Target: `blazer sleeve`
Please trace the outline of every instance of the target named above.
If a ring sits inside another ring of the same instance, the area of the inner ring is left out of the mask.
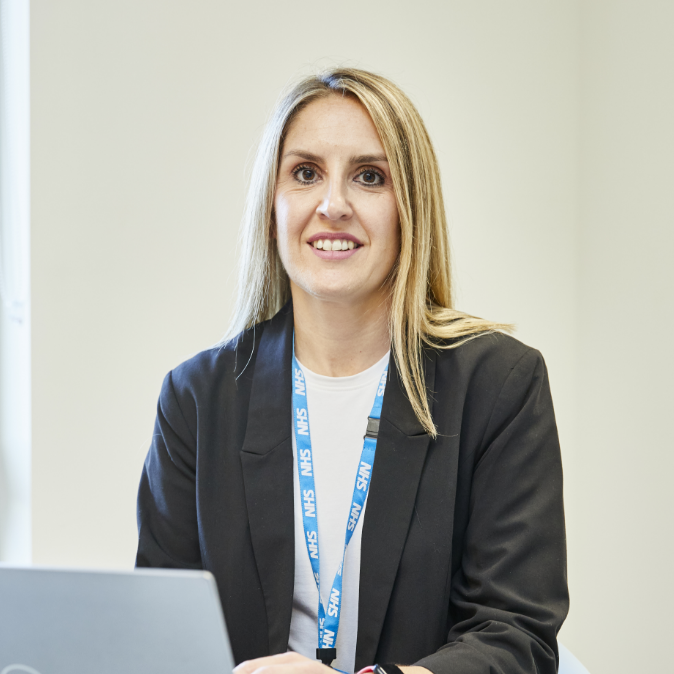
[[[475,454],[467,525],[464,534],[460,565],[452,577],[449,608],[451,628],[446,643],[440,650],[416,663],[438,674],[554,674],[558,668],[557,634],[568,611],[565,529],[563,508],[561,456],[546,367],[540,353],[532,349],[523,355],[507,376],[490,417],[480,451]]]
[[[136,567],[155,567],[197,569],[202,568],[198,532],[196,500],[196,440],[182,412],[173,385],[172,372],[164,380],[158,404],[152,442],[143,469],[139,489],[137,505],[137,517],[139,540],[136,562]]]

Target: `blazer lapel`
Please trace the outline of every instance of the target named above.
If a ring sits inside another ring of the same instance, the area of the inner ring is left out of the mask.
[[[291,373],[293,322],[292,306],[288,303],[264,328],[255,362],[245,439],[241,452],[241,459],[250,529],[255,558],[266,606],[269,637],[269,654],[281,653],[287,650],[292,610],[294,582],[294,522],[292,433],[291,422]]]
[[[374,662],[389,601],[413,512],[418,487],[430,439],[416,417],[403,388],[392,357],[389,369],[390,374],[385,393],[374,465],[362,532],[358,632],[355,667],[356,671]],[[433,392],[436,354],[429,350],[426,355],[426,388]]]

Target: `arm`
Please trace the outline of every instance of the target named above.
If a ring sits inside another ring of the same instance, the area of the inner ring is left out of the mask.
[[[152,442],[144,465],[139,488],[137,507],[139,541],[136,563],[136,567],[156,567],[198,569],[202,568],[199,544],[196,505],[196,441],[181,411],[173,386],[171,372],[164,380],[159,400]]]
[[[451,625],[446,644],[437,652],[416,663],[436,674],[552,674],[557,671],[556,635],[568,611],[561,458],[546,368],[540,353],[530,349],[512,369],[503,386],[489,420],[481,449],[475,454],[467,524],[461,546],[461,560],[452,577],[449,612]]]

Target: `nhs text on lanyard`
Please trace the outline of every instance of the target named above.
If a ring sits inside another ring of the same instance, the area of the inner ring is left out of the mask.
[[[388,369],[387,365],[380,379],[371,413],[368,419],[368,425],[355,482],[350,514],[347,524],[343,554],[341,562],[331,588],[327,610],[323,604],[320,592],[320,572],[317,519],[316,496],[305,379],[293,352],[293,372],[294,376],[293,397],[294,421],[301,500],[306,545],[319,596],[318,617],[318,658],[323,659],[320,651],[324,649],[334,649],[340,621],[342,590],[342,574],[345,552],[357,525],[368,493],[374,461],[382,406]],[[332,657],[336,659],[336,653],[332,650]]]

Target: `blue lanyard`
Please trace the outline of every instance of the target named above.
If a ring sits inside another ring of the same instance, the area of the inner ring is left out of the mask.
[[[303,373],[296,360],[293,346],[293,372],[294,376],[293,397],[294,421],[303,523],[307,550],[319,595],[318,616],[318,647],[330,649],[335,647],[340,620],[342,593],[342,572],[346,550],[358,523],[368,494],[377,443],[377,437],[388,369],[388,364],[380,378],[365,437],[355,482],[350,513],[347,525],[342,559],[333,582],[326,611],[320,592],[320,572],[317,519],[316,494],[307,402],[306,385]]]

